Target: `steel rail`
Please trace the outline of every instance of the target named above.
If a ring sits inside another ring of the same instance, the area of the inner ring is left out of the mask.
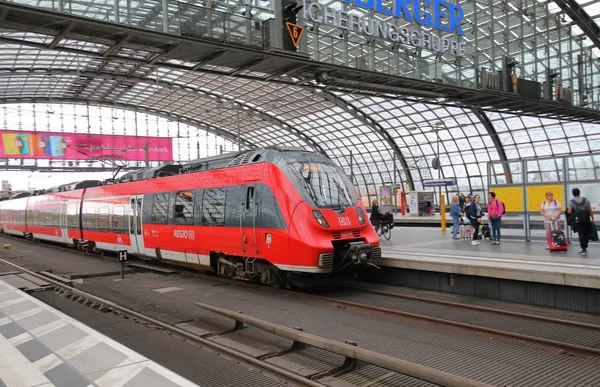
[[[239,312],[235,312],[195,301],[195,305],[204,309],[232,319],[236,321],[265,331],[290,340],[325,350],[348,358],[357,360],[426,381],[449,387],[482,387],[491,385],[418,364],[410,362],[341,342],[321,337],[250,316]]]
[[[577,351],[596,356],[600,356],[600,349],[586,347],[530,336],[489,328],[432,317],[403,311],[340,300],[338,299],[307,294],[289,290],[282,289],[272,290],[277,293],[289,294],[301,297],[317,299],[323,301],[352,306],[364,309],[368,309],[390,314],[394,314],[424,320],[476,330],[485,332],[543,344],[550,345],[572,351]],[[193,271],[184,271],[178,268],[178,272],[183,275],[189,275],[231,284],[232,280],[227,278],[217,277]],[[107,257],[96,254],[83,251],[70,249],[65,247],[47,243],[40,241],[43,245],[59,250],[68,251],[102,259],[109,259]],[[4,234],[4,237],[26,242],[40,244],[21,238]],[[248,286],[255,287],[253,284],[240,282],[233,282],[237,286]],[[556,323],[570,324],[572,321],[556,319]],[[583,328],[590,328],[583,323],[572,322]],[[594,330],[598,327],[590,325]],[[508,313],[518,313],[516,312],[507,312]],[[272,289],[264,289],[268,291]]]
[[[281,377],[286,380],[305,386],[314,387],[327,387],[322,384],[303,377],[290,371],[280,368],[251,356],[224,346],[160,321],[119,305],[113,302],[56,281],[15,264],[4,259],[0,258],[0,263],[10,266],[22,272],[43,280],[57,287],[68,291],[73,294],[89,299],[112,309],[137,318],[158,327],[162,328],[175,334],[213,349],[268,371]]]
[[[465,304],[449,301],[430,299],[432,298],[421,297],[370,289],[365,289],[348,285],[342,287],[366,293],[370,293],[380,295],[396,298],[400,298],[422,302],[467,309],[517,317],[519,317],[553,323],[589,329],[600,330],[600,325],[589,324],[575,321],[565,320],[550,317],[535,315],[524,313],[505,310]]]
[[[546,339],[485,327],[459,322],[408,312],[387,308],[368,305],[350,301],[346,301],[332,298],[301,293],[294,293],[301,297],[318,300],[375,311],[403,316],[411,318],[439,323],[457,327],[489,333],[533,342],[539,344],[544,344],[572,351],[595,356],[600,356],[600,349],[587,347]]]

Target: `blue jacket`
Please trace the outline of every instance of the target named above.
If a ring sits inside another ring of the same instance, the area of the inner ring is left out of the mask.
[[[454,218],[455,217],[459,217],[462,212],[459,204],[457,203],[453,203],[450,207],[450,216]]]

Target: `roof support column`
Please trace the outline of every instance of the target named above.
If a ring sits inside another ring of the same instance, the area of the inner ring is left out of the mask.
[[[169,23],[168,4],[168,0],[162,0],[163,20],[163,32],[168,34],[169,30]]]

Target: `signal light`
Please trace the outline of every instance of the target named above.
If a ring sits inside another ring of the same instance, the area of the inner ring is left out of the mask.
[[[290,3],[284,6],[283,10],[284,22],[290,22],[294,24],[296,24],[296,16],[303,7],[303,5],[297,5],[297,3],[293,2]]]
[[[299,5],[294,1],[286,0],[282,0],[282,16],[281,23],[283,43],[283,49],[291,51],[296,51],[297,41],[295,45],[291,36],[292,30],[288,34],[289,24],[294,25],[296,29],[300,27],[297,26],[297,16],[300,11],[303,7],[303,5]]]

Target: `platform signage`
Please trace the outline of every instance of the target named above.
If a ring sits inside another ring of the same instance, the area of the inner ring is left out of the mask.
[[[289,34],[291,38],[293,45],[297,48],[304,31],[304,27],[299,25],[294,24],[289,22],[286,22],[286,26]]]
[[[455,181],[451,179],[440,179],[438,180],[432,180],[424,181],[423,183],[423,188],[444,187],[452,186],[457,185]]]
[[[364,35],[421,48],[439,53],[465,57],[468,43],[455,39],[441,37],[434,31],[430,32],[421,30],[421,26],[447,33],[453,33],[463,37],[464,32],[461,26],[464,15],[463,7],[445,0],[423,0],[423,7],[420,0],[393,0],[392,9],[384,7],[382,0],[341,0],[355,8],[369,9],[386,16],[393,16],[396,20],[401,19],[415,24],[415,28],[398,26],[394,19],[387,21],[380,20],[368,14],[362,15],[319,3],[318,0],[303,0],[303,8],[304,20],[314,23],[324,24]]]

